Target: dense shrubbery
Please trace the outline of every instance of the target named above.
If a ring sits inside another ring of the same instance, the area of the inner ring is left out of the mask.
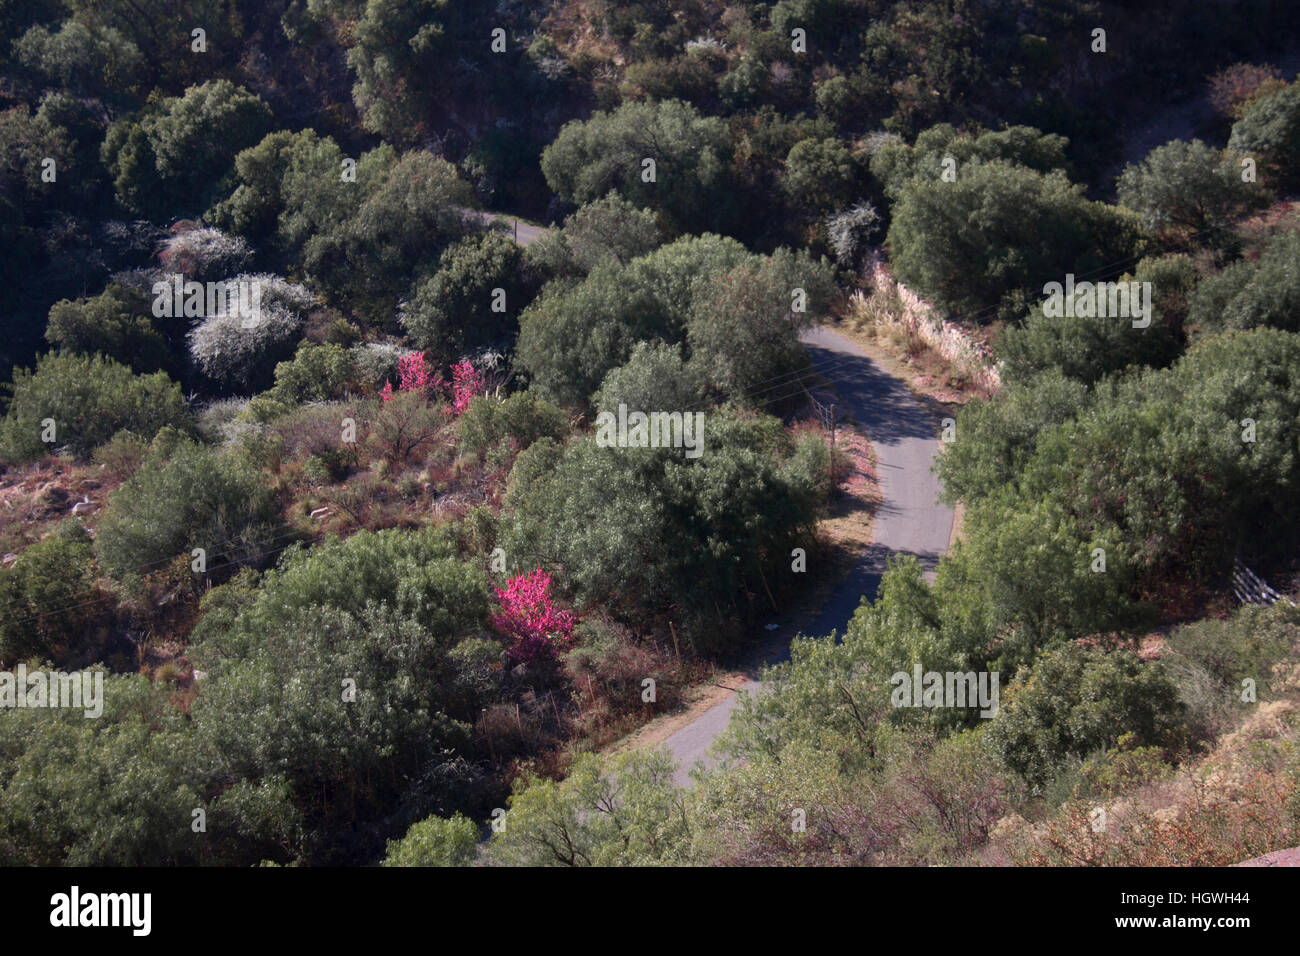
[[[210,573],[224,568],[259,564],[286,542],[273,497],[262,485],[260,475],[244,460],[187,441],[155,443],[154,453],[134,476],[114,495],[96,536],[96,551],[105,570],[118,579],[143,575],[160,568],[167,560],[198,548],[204,549],[204,564]]]
[[[100,295],[75,301],[64,300],[55,304],[50,310],[45,336],[48,342],[57,349],[88,355],[100,354],[130,367],[138,373],[154,372],[172,367],[165,339],[159,334],[150,317],[150,300],[120,285],[112,284]]]
[[[271,130],[272,113],[260,98],[226,80],[215,80],[188,89],[183,96],[167,100],[136,118],[119,121],[109,128],[103,147],[103,159],[113,178],[118,201],[135,213],[163,217],[184,209],[199,213],[240,150],[256,143]]]
[[[1140,320],[1130,316],[1098,315],[1048,316],[1042,306],[1032,310],[1022,325],[1006,328],[999,342],[999,356],[1004,363],[1004,378],[1014,381],[1025,381],[1042,371],[1057,370],[1088,385],[1109,374],[1134,366],[1165,367],[1182,353],[1185,339],[1184,326],[1197,277],[1192,262],[1185,256],[1169,256],[1157,259],[1143,259],[1132,274],[1125,274],[1114,281],[1122,283],[1150,283],[1152,314]],[[1144,323],[1144,327],[1134,327],[1134,322]]]
[[[721,395],[762,405],[773,395],[759,396],[757,387],[779,373],[806,361],[796,338],[800,327],[826,312],[835,289],[827,263],[783,250],[770,257],[752,256],[732,240],[708,236],[675,241],[623,266],[605,261],[581,280],[561,280],[548,286],[522,317],[517,359],[545,398],[573,407],[587,402],[609,373],[626,363],[639,343],[685,344],[691,362],[711,378]]]
[[[1243,18],[1233,4],[951,4],[943,0],[680,3],[492,4],[471,0],[309,2],[262,10],[220,0],[37,2],[0,12],[0,272],[13,304],[0,332],[0,372],[52,346],[0,407],[3,514],[26,513],[0,575],[0,657],[151,672],[109,676],[104,719],[22,710],[0,714],[0,863],[365,863],[393,864],[970,863],[1023,814],[1048,827],[1024,840],[1037,861],[1164,860],[1167,820],[1115,827],[1124,849],[1079,849],[1081,803],[1156,781],[1247,714],[1242,685],[1284,694],[1296,643],[1294,610],[1278,607],[1174,629],[1132,654],[1157,613],[1167,621],[1220,585],[1234,555],[1262,563],[1275,583],[1300,544],[1297,234],[1282,209],[1245,219],[1296,185],[1298,89],[1267,68],[1238,63],[1209,81],[1219,123],[1157,148],[1111,181],[1127,104],[1191,87],[1267,38],[1289,43],[1282,3]],[[708,651],[730,652],[797,591],[791,549],[812,549],[832,467],[823,438],[755,412],[794,413],[813,377],[797,335],[830,314],[885,229],[895,275],[941,308],[988,325],[1008,386],[989,402],[967,404],[939,466],[948,497],[968,505],[964,536],[929,584],[917,561],[895,563],[843,639],[798,640],[768,695],[744,702],[724,748],[737,761],[684,794],[662,754],[563,763],[679,703]],[[1153,283],[1153,319],[1049,318],[1034,304],[1064,276]],[[1001,713],[893,706],[890,675],[913,669],[999,672]],[[150,316],[151,284],[175,274],[193,281],[262,280],[262,315]],[[594,412],[703,412],[703,450],[612,447],[588,434]],[[553,224],[525,250],[471,208],[474,203]],[[479,823],[513,778],[508,826],[478,849]],[[1249,826],[1293,833],[1276,786]],[[67,483],[103,497],[57,529]],[[1085,39],[1099,16],[1126,40],[1094,57]],[[199,604],[194,548],[216,587]],[[205,28],[210,49],[188,56],[190,23]],[[1259,162],[1260,185],[1242,180],[1242,158]],[[1197,811],[1224,843],[1234,826]],[[639,696],[646,675],[660,682],[658,703]]]
[[[335,295],[349,295],[361,311],[374,316],[387,314],[415,279],[433,270],[444,248],[472,231],[464,207],[470,202],[470,192],[451,164],[426,153],[411,152],[390,165],[348,217],[329,230],[312,235],[303,245],[303,268],[319,286]]]
[[[449,247],[443,254],[433,275],[415,286],[401,314],[401,321],[415,345],[428,352],[441,364],[483,349],[509,350],[517,332],[517,317],[523,303],[531,297],[531,283],[522,270],[523,254],[514,242],[500,234],[490,233],[463,240]]]
[[[1175,140],[1151,151],[1140,164],[1127,166],[1117,181],[1119,202],[1140,214],[1144,228],[1154,234],[1186,243],[1221,247],[1230,240],[1229,227],[1244,214],[1265,204],[1269,197],[1267,192],[1254,182],[1244,182],[1238,157],[1227,151],[1215,151],[1197,139],[1189,143]]]
[[[129,368],[104,357],[53,353],[41,357],[34,371],[20,370],[14,375],[13,395],[0,429],[0,457],[15,461],[29,460],[63,447],[82,458],[124,428],[150,440],[164,426],[188,428],[188,418],[180,388],[162,372],[135,376]],[[53,432],[48,431],[46,420],[53,420]]]
[[[459,420],[460,450],[465,453],[479,453],[506,439],[514,441],[522,451],[543,437],[561,441],[568,432],[568,422],[562,411],[544,400],[535,397],[526,392],[518,392],[501,401],[491,397],[475,396]]]
[[[871,153],[870,167],[873,174],[882,184],[885,192],[894,202],[902,197],[908,186],[916,180],[942,181],[946,159],[954,162],[947,168],[957,177],[972,165],[999,160],[1046,174],[1055,171],[1069,173],[1070,167],[1066,155],[1068,141],[1062,136],[1044,133],[1030,127],[1012,127],[999,132],[985,132],[975,135],[960,132],[950,124],[943,123],[921,132],[910,146],[896,139],[883,139]]]
[[[568,216],[561,227],[554,228],[529,246],[525,254],[527,261],[538,269],[552,276],[585,275],[601,264],[612,261],[624,266],[661,245],[662,237],[652,209],[640,209],[612,191],[605,197],[585,204]]]
[[[543,438],[515,462],[501,542],[511,567],[563,566],[563,584],[581,605],[601,605],[635,626],[645,627],[653,615],[667,615],[699,645],[717,647],[733,640],[737,622],[752,616],[769,591],[788,582],[790,548],[807,545],[824,493],[826,447],[818,441],[794,445],[774,419],[747,419],[719,410],[704,415],[703,455],[689,459],[683,449],[606,448],[587,438],[562,448]]]
[[[430,817],[412,825],[402,840],[390,840],[383,863],[386,867],[445,867],[466,865],[475,857],[477,849],[478,827],[470,820],[459,813],[448,819]]]
[[[1145,585],[1154,587],[1170,573],[1204,580],[1224,572],[1233,555],[1278,556],[1288,553],[1300,533],[1300,515],[1292,496],[1297,448],[1296,416],[1300,411],[1300,344],[1294,334],[1261,329],[1205,339],[1167,370],[1145,372],[1102,383],[1081,403],[1083,393],[1052,375],[1013,390],[989,407],[974,406],[957,417],[957,441],[939,465],[948,495],[974,500],[995,494],[999,484],[1011,484],[1021,502],[1054,501],[1089,534],[1115,535],[1129,544]]]
[[[712,390],[706,374],[696,363],[683,360],[681,347],[658,343],[641,342],[634,347],[626,363],[608,372],[591,402],[599,411],[617,414],[620,404],[629,409],[646,411],[663,410],[699,411],[707,407]]]
[[[104,682],[102,717],[90,721],[77,709],[15,710],[0,721],[0,746],[9,757],[0,770],[0,858],[10,865],[135,866],[165,863],[246,865],[301,845],[303,833],[280,778],[254,782],[219,777],[198,753],[190,719],[169,700],[173,688],[138,675],[107,675]],[[204,834],[192,830],[195,809],[202,809],[210,819]]]
[[[302,343],[292,361],[279,363],[276,367],[275,376],[276,384],[272,391],[275,398],[289,405],[334,400],[343,397],[356,375],[355,359],[352,354],[333,344],[317,345]]]
[[[989,728],[992,745],[1009,768],[1023,776],[1033,787],[1043,787],[1066,757],[1083,758],[1116,746],[1121,736],[1130,735],[1135,746],[1158,746],[1173,755],[1186,743],[1186,729],[1176,689],[1158,666],[1144,663],[1127,651],[1104,652],[1067,644],[1042,655],[1031,668],[1021,673],[1007,690],[1001,709]]]
[[[0,569],[0,660],[10,663],[18,659],[62,660],[75,656],[76,645],[84,641],[87,624],[94,616],[93,606],[97,603],[91,596],[94,575],[90,537],[76,519],[67,519],[52,536],[25,549],[11,568]]]
[[[1284,232],[1267,242],[1257,261],[1242,260],[1229,265],[1222,273],[1204,279],[1190,303],[1188,319],[1199,331],[1214,332],[1229,329],[1249,329],[1265,326],[1300,332],[1300,278],[1295,265],[1300,258],[1300,232]]]
[[[933,298],[939,306],[971,319],[1020,316],[1030,302],[1038,299],[1045,281],[1063,282],[1066,274],[1097,276],[1113,263],[1127,261],[1139,248],[1139,230],[1135,218],[1116,208],[1086,199],[1082,187],[1072,185],[1062,172],[1046,174],[998,160],[961,167],[954,182],[943,182],[938,176],[909,180],[895,205],[887,239],[895,272],[902,281]]]
[[[1288,86],[1253,100],[1232,128],[1229,147],[1237,153],[1254,157],[1279,186],[1294,187],[1300,180],[1296,171],[1297,159],[1300,155],[1300,82],[1293,82]]]
[[[194,710],[195,729],[221,773],[262,786],[281,779],[310,833],[309,858],[324,861],[375,852],[383,840],[426,814],[456,807],[473,809],[482,774],[466,757],[474,755],[469,734],[484,702],[481,690],[457,664],[457,647],[483,634],[490,598],[485,574],[460,562],[448,534],[430,529],[418,532],[362,533],[306,551],[294,551],[252,591],[237,582],[226,600],[212,605],[196,632],[195,658],[209,673],[209,684]]]
[[[734,230],[740,210],[737,183],[730,172],[734,141],[724,121],[704,116],[687,103],[671,101],[626,103],[613,112],[597,112],[585,121],[568,123],[542,155],[542,171],[555,194],[579,204],[598,200],[614,188],[635,205],[655,209],[673,233]]]

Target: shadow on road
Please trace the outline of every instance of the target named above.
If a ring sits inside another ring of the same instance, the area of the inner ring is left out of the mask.
[[[869,358],[832,350],[804,342],[815,365],[835,386],[845,404],[852,408],[857,419],[873,443],[889,443],[910,438],[931,439],[937,437],[937,429],[923,407],[915,400],[902,382],[888,374]]]

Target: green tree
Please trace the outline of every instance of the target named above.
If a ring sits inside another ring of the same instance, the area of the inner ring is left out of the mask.
[[[17,59],[67,91],[84,96],[120,97],[134,92],[142,72],[142,55],[135,43],[114,26],[90,27],[76,20],[66,20],[55,30],[39,25],[31,27],[14,46]]]
[[[1233,127],[1228,146],[1234,153],[1255,158],[1261,167],[1267,170],[1280,186],[1289,187],[1297,183],[1296,160],[1300,155],[1300,83],[1294,83],[1280,90],[1254,100]]]
[[[793,256],[781,249],[772,258],[754,260],[737,267],[700,290],[694,301],[686,333],[692,359],[705,373],[712,384],[726,396],[762,408],[789,399],[789,389],[763,389],[783,373],[807,366],[808,359],[797,336],[801,330],[827,312],[835,288],[829,264],[801,255]]]
[[[0,111],[0,240],[7,252],[0,264],[0,277],[12,284],[27,274],[42,258],[36,230],[61,199],[60,185],[76,180],[77,173],[67,132],[53,124],[48,117],[19,106]],[[53,159],[59,180],[52,183],[43,180],[46,158]]]
[[[388,867],[451,867],[468,865],[477,855],[478,829],[471,820],[458,813],[449,818],[431,817],[412,825],[402,840],[390,840],[382,865]]]
[[[268,857],[294,854],[303,837],[280,780],[270,779],[256,786],[220,778],[209,770],[186,715],[170,702],[174,686],[139,675],[103,674],[102,716],[87,720],[82,710],[63,708],[13,710],[0,724],[0,745],[7,757],[0,769],[0,861],[12,866],[152,866],[201,864],[248,865]],[[195,808],[206,812],[207,831],[196,834],[192,828]]]
[[[458,421],[461,452],[478,453],[493,447],[503,439],[512,439],[522,451],[543,437],[561,441],[568,432],[569,424],[562,410],[528,392],[516,392],[502,401],[490,396],[475,396]]]
[[[189,88],[182,97],[172,97],[146,112],[137,120],[120,120],[110,127],[102,149],[103,162],[110,169],[119,203],[134,212],[162,217],[182,209],[197,213],[208,207],[221,178],[229,171],[238,152],[259,142],[271,129],[272,112],[259,97],[223,78]]]
[[[465,210],[471,199],[469,188],[449,162],[422,152],[410,152],[389,169],[353,214],[332,230],[307,240],[303,251],[304,268],[320,286],[336,294],[351,294],[376,315],[389,316],[398,296],[407,290],[416,278],[433,270],[444,248],[473,231]]]
[[[594,754],[579,755],[564,782],[535,778],[521,781],[510,798],[505,828],[491,838],[487,848],[488,861],[497,865],[534,866],[621,866],[680,865],[690,862],[691,830],[685,807],[686,794],[672,783],[673,761],[664,751],[633,751],[616,758],[607,771]]]
[[[558,282],[548,286],[521,314],[516,360],[528,374],[531,386],[545,398],[563,406],[578,406],[586,402],[608,372],[625,362],[637,342],[671,336],[661,308],[650,290],[627,283],[625,270],[611,263],[598,266],[581,282]]]
[[[351,95],[366,129],[405,147],[452,126],[466,123],[460,103],[488,101],[498,112],[514,111],[547,88],[514,37],[536,29],[536,24],[510,9],[495,10],[472,0],[367,0],[360,4],[337,4],[328,14],[348,35],[347,61],[356,78]],[[507,50],[494,50],[492,30],[499,27],[507,31]]]
[[[351,352],[335,344],[318,345],[308,342],[302,342],[292,360],[278,363],[275,368],[275,386],[258,399],[274,403],[287,409],[304,403],[333,401],[343,398],[358,375],[355,358]]]
[[[1053,502],[1019,501],[1003,496],[971,508],[967,536],[940,569],[936,587],[943,608],[944,628],[961,646],[976,648],[989,668],[1009,674],[1030,661],[1039,649],[1066,640],[1095,635],[1126,634],[1151,623],[1151,609],[1130,598],[1137,576],[1127,545],[1111,528],[1088,530]]]
[[[1116,745],[1121,735],[1133,734],[1139,746],[1157,746],[1176,753],[1184,741],[1183,708],[1172,685],[1157,665],[1145,664],[1129,651],[1107,652],[1070,643],[1046,652],[1009,687],[990,731],[991,742],[1005,763],[1037,789],[1045,785],[1063,760],[1071,756],[1081,759]]]
[[[1135,328],[1131,316],[1048,316],[1042,308],[1034,309],[1021,325],[1006,329],[998,344],[999,357],[1004,363],[1004,380],[1023,381],[1047,369],[1060,369],[1065,375],[1090,384],[1103,376],[1134,365],[1161,367],[1168,365],[1182,352],[1184,343],[1183,322],[1188,312],[1188,301],[1198,279],[1194,266],[1187,256],[1170,256],[1159,259],[1143,259],[1134,273],[1121,276],[1116,282],[1134,284],[1140,289],[1150,283],[1152,312],[1145,327]]]
[[[831,139],[818,140],[808,139],[796,143],[791,149],[786,159],[782,187],[798,208],[816,214],[822,214],[847,205],[860,191],[860,170],[852,154],[839,140]]]
[[[229,0],[157,0],[147,8],[130,0],[65,0],[63,5],[77,23],[84,25],[96,36],[103,36],[111,29],[140,51],[141,89],[177,91],[210,77],[213,71],[233,67],[239,51],[243,49],[244,23],[237,4]],[[202,56],[191,53],[194,24],[203,24],[207,50]]]
[[[611,260],[624,265],[658,247],[663,240],[652,209],[641,209],[612,192],[603,198],[585,204],[567,217],[561,228],[551,230],[529,246],[526,252],[527,261],[551,276],[584,276],[598,265]]]
[[[678,631],[701,646],[722,647],[739,633],[740,623],[776,598],[768,593],[788,582],[789,557],[792,546],[806,546],[824,494],[825,461],[818,476],[808,466],[808,449],[794,444],[776,419],[760,416],[750,418],[718,410],[704,416],[703,454],[689,458],[683,448],[602,447],[589,437],[562,448],[543,438],[518,457],[512,472],[500,540],[510,561],[529,567],[563,567],[562,583],[579,605],[601,605],[622,621],[642,621],[649,615],[668,613],[678,624]]]
[[[902,281],[935,300],[941,308],[974,317],[996,313],[1009,318],[1020,315],[1048,281],[1063,281],[1066,274],[1096,275],[1105,267],[1129,259],[1138,248],[1138,228],[1133,216],[1115,208],[1086,200],[1081,187],[1071,185],[1062,173],[1045,174],[993,160],[959,170],[955,182],[945,182],[937,177],[910,180],[895,207],[887,239],[895,272]]]
[[[1039,377],[1023,381],[1013,380],[994,398],[986,402],[971,402],[962,407],[956,420],[956,441],[945,444],[943,454],[935,464],[942,481],[944,498],[949,503],[978,501],[1013,483],[1034,453],[1040,434],[1075,417],[1085,411],[1089,402],[1088,391],[1083,383],[1067,376],[1059,368],[1047,367]]]
[[[705,372],[695,364],[683,360],[680,346],[642,342],[634,347],[626,363],[610,371],[591,401],[599,411],[617,413],[620,403],[632,411],[674,410],[687,411],[702,410],[708,402],[710,387]]]
[[[961,132],[949,123],[940,123],[918,134],[911,147],[899,140],[885,140],[871,153],[870,168],[874,176],[881,181],[888,196],[896,201],[913,179],[939,181],[945,170],[945,160],[953,159],[958,176],[970,164],[993,161],[1001,161],[1034,170],[1045,174],[1058,171],[1068,174],[1071,169],[1065,152],[1070,142],[1064,136],[1043,133],[1029,126],[1013,126],[998,132],[984,132],[977,135]]]
[[[365,199],[376,190],[399,159],[393,147],[384,144],[357,157],[346,157],[337,143],[308,129],[294,133],[281,129],[235,155],[232,192],[209,210],[205,217],[222,228],[271,247],[285,265],[300,265],[304,247],[311,238],[333,232],[358,211]],[[345,176],[345,161],[355,159],[355,182]]]
[[[729,130],[720,119],[702,116],[695,108],[678,100],[625,103],[613,112],[598,111],[587,120],[569,122],[542,154],[542,170],[551,188],[563,198],[578,203],[592,202],[615,189],[638,208],[649,207],[659,212],[673,232],[727,231],[735,225],[739,207],[737,185],[729,171],[734,146]],[[655,162],[651,181],[647,160]]]
[[[1249,211],[1267,204],[1270,195],[1258,184],[1243,182],[1237,157],[1227,152],[1214,150],[1199,140],[1190,141],[1174,140],[1151,151],[1141,163],[1126,165],[1117,182],[1119,203],[1139,213],[1144,228],[1155,234],[1191,245],[1207,244],[1219,248],[1229,241],[1231,225]]]
[[[1300,332],[1300,278],[1294,265],[1300,255],[1300,232],[1282,232],[1268,241],[1255,262],[1235,262],[1217,276],[1207,278],[1197,290],[1190,307],[1189,320],[1203,331],[1210,332],[1234,329],[1250,329],[1266,326]]]
[[[90,537],[78,520],[68,519],[59,525],[53,535],[24,549],[10,568],[0,569],[0,658],[7,662],[34,657],[44,660],[61,660],[78,655],[94,615],[93,585],[94,571]]]
[[[208,673],[206,690],[193,709],[195,730],[216,773],[253,783],[284,777],[291,801],[312,836],[301,857],[311,863],[359,862],[383,853],[385,839],[400,836],[415,820],[456,810],[481,811],[486,795],[469,730],[488,700],[458,664],[457,647],[478,637],[486,623],[490,593],[486,574],[457,560],[454,541],[444,530],[413,531],[364,532],[308,550],[293,550],[256,590],[237,588],[227,601],[211,603],[195,632],[194,658]]]
[[[445,250],[433,275],[416,285],[401,316],[402,322],[417,346],[433,355],[440,364],[449,364],[467,353],[486,348],[508,351],[517,335],[517,317],[529,296],[532,284],[520,268],[523,258],[520,247],[508,238],[496,232],[459,241]]]

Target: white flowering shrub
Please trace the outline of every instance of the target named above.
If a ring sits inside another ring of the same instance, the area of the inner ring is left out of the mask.
[[[304,322],[304,312],[317,298],[303,286],[271,274],[242,274],[228,280],[232,288],[256,288],[261,299],[248,295],[228,295],[226,309],[202,320],[188,335],[190,357],[208,378],[228,389],[258,391],[269,387],[276,363],[286,359],[292,354]]]
[[[171,236],[163,242],[159,255],[161,271],[165,273],[181,273],[188,279],[198,281],[211,281],[240,272],[247,267],[253,251],[242,237],[228,235],[214,228],[200,227]]]
[[[685,52],[689,55],[695,56],[705,60],[720,63],[725,63],[727,52],[727,43],[711,38],[704,37],[689,41],[685,45]]]
[[[838,262],[847,267],[854,267],[867,246],[868,241],[879,225],[879,215],[873,204],[863,201],[852,207],[835,213],[827,217],[826,226],[829,242]]]
[[[201,435],[210,442],[214,444],[228,445],[234,443],[243,434],[256,428],[256,424],[239,419],[247,409],[250,401],[246,398],[213,399],[197,411],[197,424]]]
[[[896,133],[881,131],[876,131],[866,135],[862,141],[862,149],[868,157],[874,156],[884,149],[907,145],[905,140]]]
[[[391,381],[396,389],[398,381],[398,362],[414,350],[390,343],[364,343],[353,347],[350,352],[355,364],[358,379],[377,390],[381,388],[385,381]]]

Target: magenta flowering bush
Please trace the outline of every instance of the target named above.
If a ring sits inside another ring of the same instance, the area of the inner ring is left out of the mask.
[[[555,659],[557,651],[571,647],[576,618],[571,612],[555,607],[551,597],[551,576],[539,568],[529,574],[516,576],[508,580],[506,588],[495,590],[502,612],[492,617],[492,624],[500,632],[512,638],[514,642],[510,650],[511,659],[529,663]]]
[[[483,373],[475,368],[469,360],[464,360],[452,366],[453,384],[453,407],[457,415],[462,414],[468,407],[473,397],[483,394],[485,390],[485,379]]]
[[[398,361],[399,390],[403,392],[414,392],[430,397],[448,386],[446,380],[429,366],[423,352],[413,352]],[[452,367],[452,404],[456,415],[464,413],[473,397],[485,393],[485,377],[467,359]],[[386,381],[378,396],[386,403],[392,399],[394,391],[391,381]]]
[[[402,391],[414,391],[429,395],[443,388],[445,383],[440,374],[433,371],[428,365],[423,352],[414,352],[398,361],[399,386]]]

